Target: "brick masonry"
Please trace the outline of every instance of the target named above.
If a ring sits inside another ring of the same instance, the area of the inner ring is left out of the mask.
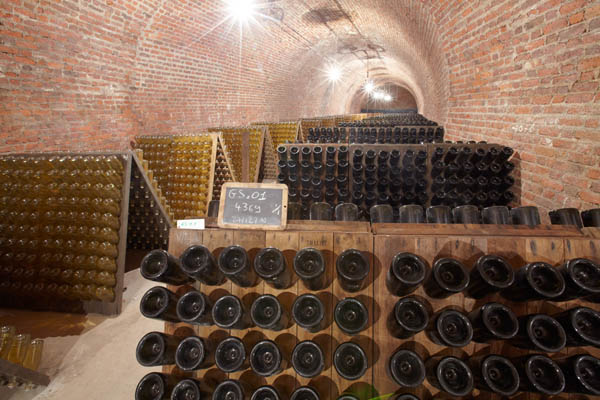
[[[600,5],[597,0],[498,0],[494,1],[424,0],[312,0],[275,2],[257,18],[263,27],[245,27],[243,42],[238,29],[229,22],[215,27],[225,16],[222,0],[4,0],[0,2],[0,151],[126,149],[134,135],[196,132],[208,126],[243,124],[258,120],[282,120],[355,111],[367,74],[376,81],[406,87],[423,114],[446,125],[450,139],[498,141],[517,148],[520,167],[519,194],[524,204],[534,204],[546,209],[567,206],[587,208],[600,204]],[[344,70],[343,79],[334,85],[325,81],[323,71],[334,62]]]

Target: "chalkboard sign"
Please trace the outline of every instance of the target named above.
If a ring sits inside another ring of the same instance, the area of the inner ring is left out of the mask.
[[[218,226],[224,228],[260,229],[271,230],[284,230],[287,220],[288,186],[279,184],[239,183],[230,182],[223,185],[220,202],[218,221]]]

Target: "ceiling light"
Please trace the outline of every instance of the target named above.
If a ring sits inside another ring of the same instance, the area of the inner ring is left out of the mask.
[[[331,65],[327,68],[326,73],[327,79],[331,82],[336,82],[340,80],[342,76],[342,72],[339,66],[335,65]]]
[[[372,81],[368,81],[364,86],[364,91],[369,94],[372,93],[375,88],[375,86],[373,82]]]
[[[384,96],[384,100],[387,102],[391,102],[392,100],[392,96],[388,94],[385,94]]]
[[[374,99],[379,100],[383,99],[385,95],[384,93],[380,91],[377,91],[373,93],[373,95]]]
[[[255,15],[257,10],[257,6],[254,0],[225,0],[227,6],[226,8],[229,15],[234,21],[240,24],[247,23]]]

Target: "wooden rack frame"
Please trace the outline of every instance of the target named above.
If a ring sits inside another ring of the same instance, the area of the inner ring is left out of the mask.
[[[4,376],[9,378],[14,377],[19,381],[23,383],[30,383],[34,385],[41,386],[48,386],[50,382],[50,378],[48,376],[36,371],[31,370],[20,365],[7,361],[3,359],[0,359],[0,376]]]

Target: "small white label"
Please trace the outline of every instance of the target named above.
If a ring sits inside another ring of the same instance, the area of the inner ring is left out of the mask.
[[[205,228],[205,220],[203,219],[189,219],[185,220],[178,220],[177,223],[177,228],[181,229],[200,230],[204,230]]]

